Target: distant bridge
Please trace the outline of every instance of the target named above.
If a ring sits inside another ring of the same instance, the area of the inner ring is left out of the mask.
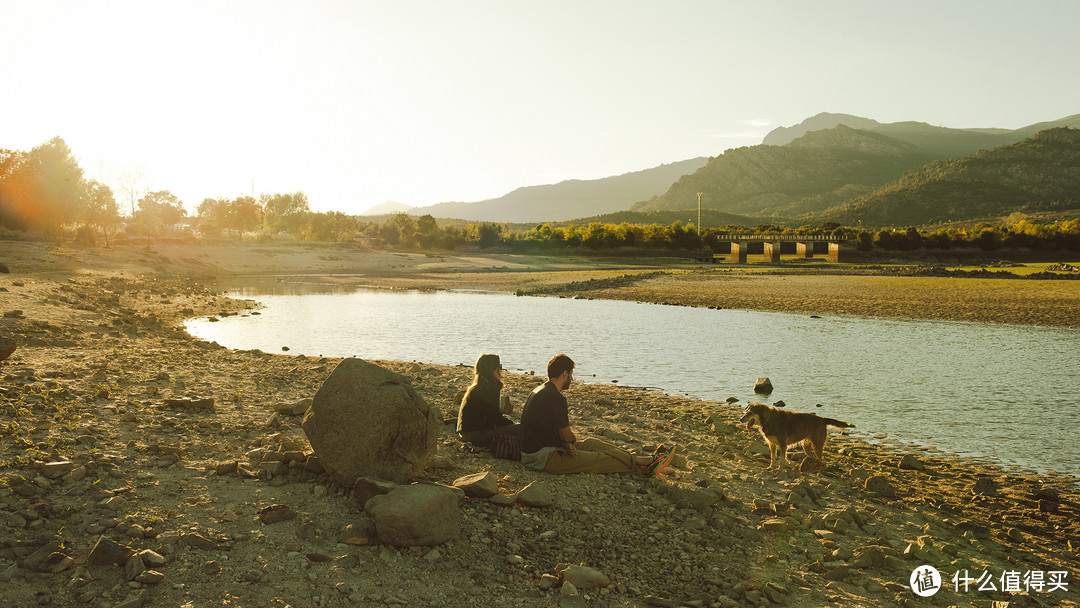
[[[814,257],[814,243],[828,243],[827,261],[839,264],[843,247],[850,245],[850,240],[840,239],[826,235],[776,234],[728,234],[717,236],[720,242],[730,242],[730,256],[723,254],[709,254],[707,261],[716,262],[728,257],[730,263],[747,264],[747,254],[751,243],[763,243],[764,262],[779,263],[780,259],[781,244],[785,242],[794,242],[796,246],[796,259],[810,259]]]

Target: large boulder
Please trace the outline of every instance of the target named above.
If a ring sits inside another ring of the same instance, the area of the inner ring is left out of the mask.
[[[435,454],[441,423],[438,411],[426,403],[414,390],[405,378],[391,371],[363,360],[350,358],[341,362],[317,392],[302,422],[302,426],[320,463],[339,485],[352,489],[358,477],[370,477],[402,483],[424,470]]]
[[[433,484],[410,484],[396,487],[388,493],[376,496],[367,501],[364,510],[374,523],[379,542],[393,546],[424,546],[437,545],[455,539],[459,534],[459,510],[460,494],[453,489]]]

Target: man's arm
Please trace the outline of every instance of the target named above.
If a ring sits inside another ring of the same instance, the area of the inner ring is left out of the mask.
[[[573,432],[569,426],[558,429],[559,436],[568,452],[571,457],[576,457],[576,446],[575,448],[576,438]]]

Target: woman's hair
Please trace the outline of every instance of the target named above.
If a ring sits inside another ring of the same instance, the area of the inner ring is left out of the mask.
[[[499,356],[495,354],[482,354],[477,360],[474,369],[475,376],[473,382],[469,388],[485,383],[493,383],[497,385],[501,388],[503,383],[495,375],[496,370],[501,369],[501,362]]]
[[[556,378],[566,371],[573,371],[575,364],[571,358],[564,354],[560,354],[553,357],[549,362],[547,366],[547,370],[548,378]]]

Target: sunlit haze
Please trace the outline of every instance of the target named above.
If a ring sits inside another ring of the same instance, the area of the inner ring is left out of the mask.
[[[88,176],[114,186],[125,173],[141,172],[149,189],[173,191],[191,211],[205,198],[304,190],[314,210],[359,213],[388,199],[414,205],[495,198],[521,186],[606,177],[758,143],[775,126],[791,126],[819,112],[844,112],[887,122],[914,120],[943,126],[1015,128],[1080,112],[1080,80],[1074,72],[1080,57],[1080,1],[810,2],[460,1],[266,1],[160,2],[0,0],[0,147],[27,150],[57,135],[64,138]]]

